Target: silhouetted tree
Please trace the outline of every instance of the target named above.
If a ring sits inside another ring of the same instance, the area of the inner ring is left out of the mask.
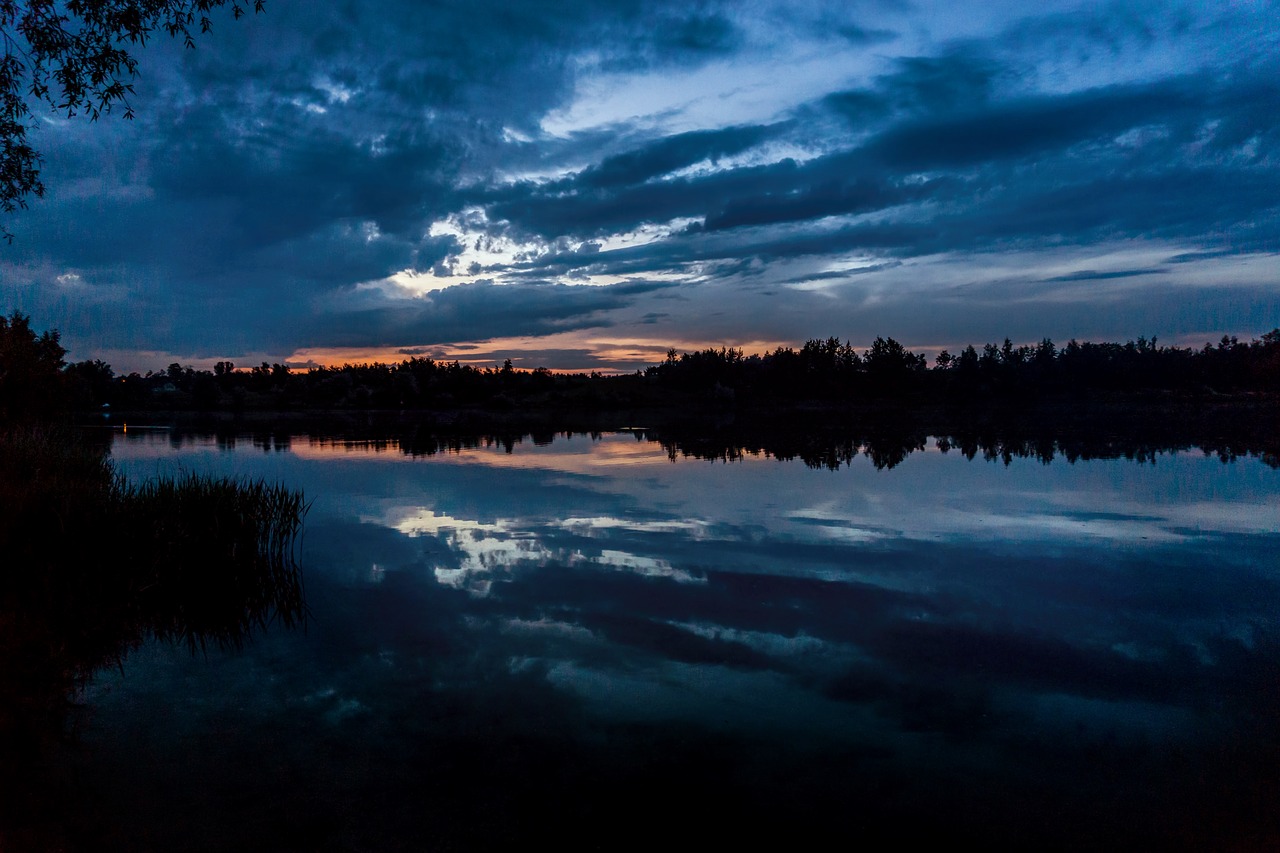
[[[68,382],[73,405],[80,409],[100,407],[112,401],[115,383],[114,372],[110,365],[100,360],[86,360],[68,365],[63,372]]]
[[[66,406],[65,386],[61,372],[65,350],[60,344],[58,331],[45,331],[38,336],[30,327],[30,318],[15,311],[9,318],[0,316],[0,419],[13,420],[36,418],[46,416]]]
[[[39,120],[33,109],[41,103],[71,118],[79,114],[94,120],[121,104],[125,118],[133,117],[133,108],[128,99],[133,92],[132,80],[137,71],[137,60],[130,51],[160,32],[183,40],[187,47],[194,47],[193,33],[210,31],[212,11],[228,5],[235,19],[242,16],[248,3],[237,0],[0,0],[0,137],[0,211],[9,212],[25,206],[28,195],[42,196],[45,190],[39,176],[40,156],[28,141],[28,131]],[[263,0],[252,0],[255,13],[263,10]],[[1,227],[0,233],[10,241],[13,237]]]
[[[898,342],[892,338],[885,339],[878,336],[862,359],[870,385],[876,392],[899,394],[913,390],[917,381],[927,368],[927,362],[924,356],[909,352]]]

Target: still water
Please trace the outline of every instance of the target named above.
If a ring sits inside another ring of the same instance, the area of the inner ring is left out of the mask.
[[[1280,471],[1251,456],[1227,462],[1196,451],[1156,453],[1150,460],[972,460],[931,440],[891,468],[859,456],[833,470],[746,452],[727,462],[689,457],[633,431],[508,442],[456,440],[416,456],[393,440],[373,443],[309,437],[230,441],[133,430],[115,437],[111,454],[130,479],[193,471],[286,482],[312,501],[300,550],[311,617],[304,631],[271,630],[237,653],[146,645],[92,683],[68,772],[67,839],[141,850],[391,850],[504,848],[539,839],[569,850],[755,842],[897,845],[916,839],[976,840],[1006,846],[1270,849],[1280,838]]]

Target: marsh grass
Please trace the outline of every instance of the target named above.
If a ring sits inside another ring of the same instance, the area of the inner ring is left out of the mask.
[[[279,485],[193,475],[130,484],[118,473],[103,449],[91,446],[78,433],[50,428],[0,428],[0,740],[30,736],[33,725],[61,729],[63,716],[88,678],[102,666],[119,665],[127,652],[150,636],[187,644],[192,650],[238,646],[274,620],[290,627],[306,621],[302,579],[295,548],[307,507],[302,494]]]
[[[294,552],[307,506],[301,493],[278,485],[189,474],[179,478],[150,480],[138,486],[123,486],[118,513],[122,529],[129,530],[139,605],[148,616],[148,629],[157,636],[184,641],[194,649],[212,642],[224,647],[238,646],[255,631],[276,619],[290,627],[305,619],[302,581]]]

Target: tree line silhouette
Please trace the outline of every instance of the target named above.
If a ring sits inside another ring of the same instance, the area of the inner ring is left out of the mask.
[[[1035,345],[993,344],[938,354],[932,364],[892,338],[878,338],[863,351],[833,337],[750,356],[737,348],[723,347],[680,353],[670,349],[664,361],[632,374],[568,373],[513,368],[512,362],[486,367],[414,356],[397,364],[367,363],[298,370],[277,362],[244,369],[222,360],[210,371],[174,363],[161,370],[117,375],[109,364],[95,359],[65,365],[57,331],[36,334],[26,316],[0,317],[0,416],[108,407],[127,410],[440,410],[478,408],[493,410],[662,408],[668,406],[722,409],[783,404],[853,404],[883,401],[939,403],[969,403],[1067,399],[1117,399],[1147,395],[1207,398],[1280,394],[1280,328],[1247,343],[1227,336],[1200,349],[1160,346],[1155,338],[1119,343],[1070,342],[1060,348],[1047,338]]]
[[[861,354],[849,343],[833,338],[809,340],[798,350],[785,346],[763,355],[745,355],[741,349],[722,348],[678,355],[670,350],[666,360],[645,373],[668,387],[689,391],[708,391],[718,399],[853,401],[861,399],[1001,400],[1085,395],[1097,397],[1155,392],[1201,395],[1280,392],[1280,329],[1247,343],[1225,335],[1215,347],[1207,343],[1200,349],[1158,346],[1155,338],[1120,344],[1071,341],[1061,349],[1046,337],[1036,346],[1015,346],[1007,337],[1000,346],[988,343],[980,351],[970,344],[958,356],[943,350],[930,368],[924,355],[911,352],[892,338],[879,338]]]

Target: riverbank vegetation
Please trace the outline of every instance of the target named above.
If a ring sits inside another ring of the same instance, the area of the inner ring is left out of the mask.
[[[1280,329],[1248,342],[1229,337],[1199,349],[1162,346],[1144,338],[1122,344],[1072,341],[1060,347],[1047,339],[1035,345],[993,344],[938,354],[932,363],[890,338],[878,338],[865,351],[831,337],[755,355],[728,347],[681,353],[671,350],[664,361],[632,374],[556,373],[544,368],[521,370],[507,363],[486,367],[415,357],[396,364],[353,364],[297,370],[276,362],[243,369],[222,361],[210,372],[174,363],[164,370],[118,376],[102,361],[72,363],[62,372],[67,404],[80,410],[255,411],[530,409],[606,410],[631,408],[732,411],[783,406],[874,404],[878,402],[975,405],[1068,399],[1113,401],[1149,397],[1213,400],[1225,397],[1280,396]]]

